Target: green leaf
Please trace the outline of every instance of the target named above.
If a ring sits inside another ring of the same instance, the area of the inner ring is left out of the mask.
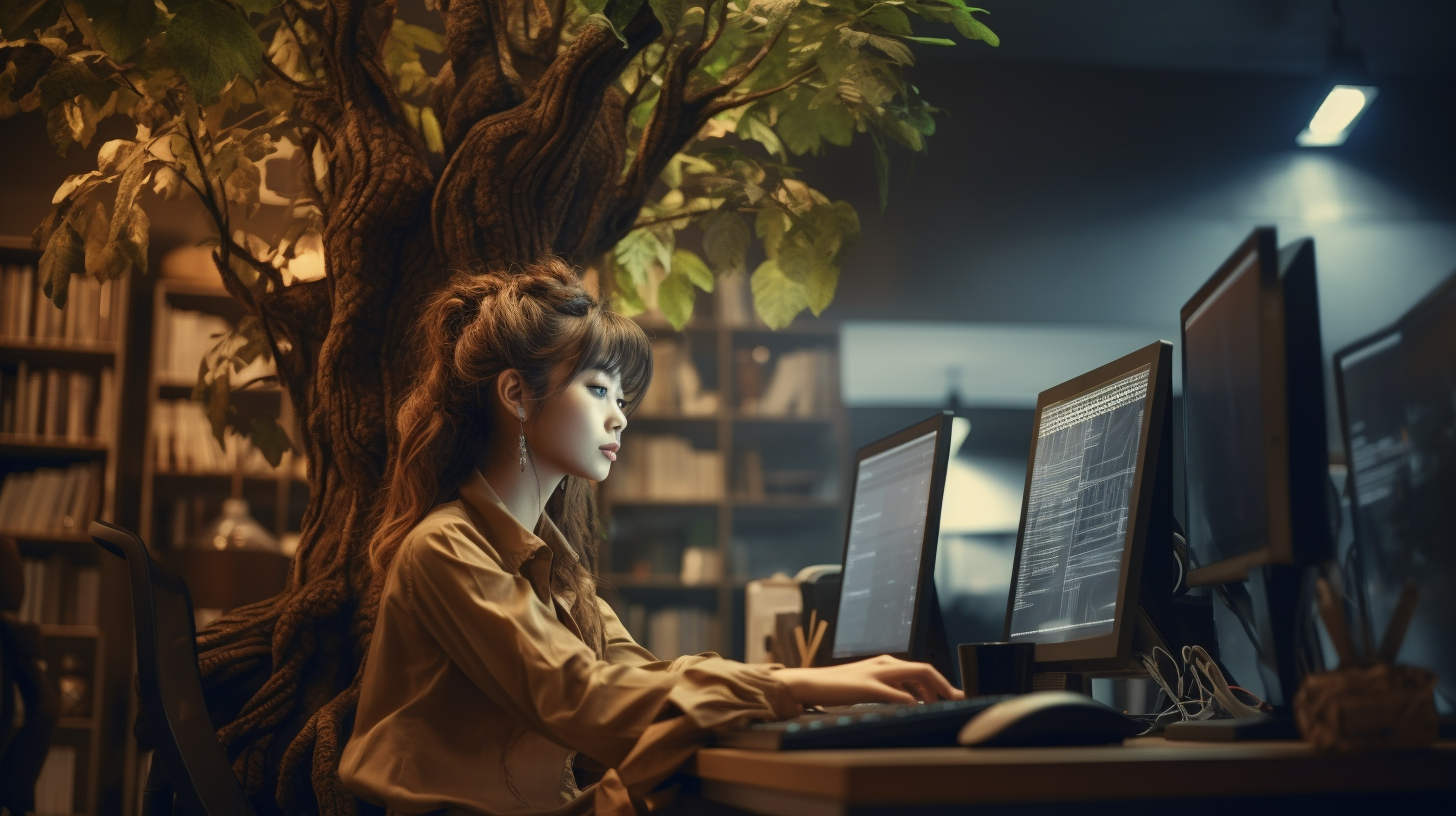
[[[420,117],[421,131],[428,151],[438,154],[443,154],[444,147],[441,126],[432,108],[427,106],[421,110]]]
[[[681,274],[699,288],[706,292],[712,292],[714,288],[714,278],[712,272],[698,255],[688,250],[682,249],[676,249],[672,255],[672,274]]]
[[[247,14],[266,14],[279,6],[282,0],[237,0]]]
[[[53,108],[46,115],[46,128],[48,137],[60,156],[65,157],[70,147],[75,141],[72,130],[71,119],[66,108],[71,106]]]
[[[627,42],[622,32],[638,12],[644,0],[608,0],[602,7],[600,16],[622,43],[625,47]]]
[[[751,277],[751,287],[754,299],[755,310],[770,328],[779,329],[788,326],[799,313],[808,306],[805,289],[785,276],[774,261],[768,260],[760,264]]]
[[[53,232],[39,263],[38,276],[42,291],[58,308],[65,308],[69,283],[73,274],[85,274],[83,241],[68,222]]]
[[[769,207],[758,211],[755,221],[755,233],[762,243],[766,254],[770,260],[776,259],[784,236],[788,228],[788,217],[783,211],[774,207]]]
[[[803,286],[808,306],[813,314],[817,317],[830,305],[836,292],[840,271],[838,267],[833,264],[820,264],[814,271]]]
[[[881,214],[885,212],[888,200],[889,172],[889,156],[883,139],[873,128],[870,132],[874,146],[874,162]]]
[[[279,467],[283,453],[294,450],[289,437],[274,418],[267,416],[255,416],[248,430],[247,436],[272,467]]]
[[[117,61],[124,61],[142,48],[151,32],[156,20],[156,6],[153,0],[83,0],[82,4],[91,21],[92,27],[102,48]]]
[[[665,245],[657,234],[652,230],[644,228],[631,231],[617,244],[614,254],[617,263],[628,272],[634,284],[634,288],[639,291],[647,286],[649,265],[655,262],[667,270],[671,265],[671,248]]]
[[[670,33],[676,31],[684,13],[683,0],[648,0],[655,15],[662,24],[665,32]]]
[[[61,0],[19,0],[0,5],[0,33],[4,33],[1,39],[16,40],[35,37],[37,31],[43,31],[57,22],[62,10]]]
[[[954,46],[956,43],[952,40],[944,38],[903,35],[899,35],[901,39],[922,44],[944,46]]]
[[[739,214],[731,211],[719,211],[707,217],[702,224],[704,249],[708,261],[721,276],[744,270],[747,250],[751,241],[749,229]]]
[[[213,435],[221,446],[225,447],[225,434],[229,420],[230,396],[230,370],[231,364],[224,355],[216,355],[209,353],[203,360],[202,366],[205,370],[209,358],[215,359],[217,366],[212,370],[213,376],[210,387],[206,389],[206,413]],[[227,342],[226,335],[222,342]],[[200,380],[203,378],[200,371]]]
[[[646,310],[646,306],[637,283],[632,277],[630,271],[620,264],[612,263],[614,296],[613,301],[613,309],[629,317],[641,313]]]
[[[864,15],[863,22],[887,33],[903,36],[907,36],[913,33],[909,19],[903,10],[895,6],[889,5],[879,5]]]
[[[248,315],[242,318],[231,334],[232,337],[239,338],[243,341],[232,353],[235,363],[245,366],[250,364],[260,356],[271,359],[271,353],[264,325],[256,316]]]
[[[802,285],[806,284],[818,268],[823,265],[823,260],[815,250],[811,247],[796,243],[792,243],[780,249],[777,260],[778,267],[784,276],[798,284]]]
[[[401,44],[435,53],[442,53],[446,46],[445,39],[442,34],[425,27],[405,22],[397,18],[392,22],[391,37]]]
[[[658,286],[657,298],[659,307],[675,329],[681,330],[691,316],[695,295],[695,290],[687,275],[675,270],[665,277]]]
[[[61,104],[83,94],[101,104],[114,88],[110,83],[97,77],[79,60],[63,59],[55,61],[37,84],[42,111],[48,113]]]
[[[213,0],[197,0],[178,10],[169,27],[167,35],[167,49],[173,62],[189,85],[200,104],[207,105],[217,100],[220,93],[239,73],[251,81],[257,79],[261,71],[263,48],[258,36],[244,18],[231,8]]]

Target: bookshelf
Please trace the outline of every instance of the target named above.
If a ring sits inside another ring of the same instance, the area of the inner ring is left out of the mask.
[[[279,466],[273,469],[243,438],[229,435],[227,449],[220,448],[208,427],[202,405],[191,400],[199,365],[215,334],[234,326],[244,315],[243,308],[220,285],[161,277],[153,289],[151,355],[146,388],[147,416],[141,484],[142,538],[163,552],[185,548],[202,527],[220,514],[225,498],[247,499],[251,515],[283,543],[289,553],[288,540],[299,530],[308,495],[305,464],[300,456],[287,452]],[[230,393],[234,403],[251,402],[278,416],[284,428],[291,428],[294,416],[285,390],[266,382]]]
[[[85,532],[92,519],[116,521],[121,463],[126,454],[119,435],[121,408],[119,393],[125,367],[130,277],[105,283],[75,274],[69,284],[67,308],[58,310],[42,295],[36,275],[41,253],[31,248],[28,238],[0,237],[0,460],[0,535],[17,541],[27,593],[19,617],[39,626],[49,680],[64,692],[61,715],[37,790],[38,814],[98,814],[107,810],[103,785],[109,783],[116,760],[107,747],[116,739],[112,725],[119,701],[108,683],[130,663],[129,593],[122,566],[103,560]]]
[[[743,616],[744,588],[749,580],[841,559],[848,460],[847,418],[840,398],[837,326],[806,318],[778,332],[747,323],[745,310],[724,309],[720,300],[735,293],[721,290],[681,332],[648,314],[638,319],[653,340],[656,369],[653,384],[629,422],[621,459],[601,488],[600,501],[609,532],[600,554],[600,590],[638,641],[663,659],[710,649],[741,660],[745,652]]]

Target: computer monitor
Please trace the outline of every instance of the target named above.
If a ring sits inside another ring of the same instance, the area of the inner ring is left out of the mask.
[[[1312,241],[1305,239],[1279,251],[1273,227],[1256,229],[1182,308],[1183,397],[1186,462],[1187,534],[1191,560],[1189,582],[1194,586],[1246,580],[1252,566],[1316,564],[1332,555],[1328,502],[1328,461],[1318,299]]]
[[[949,661],[933,578],[940,514],[949,457],[952,413],[943,412],[860,449],[856,455],[849,521],[843,560],[842,581],[830,661],[840,663],[883,654],[931,663],[949,677]]]
[[[1344,440],[1349,459],[1349,480],[1359,582],[1376,639],[1385,631],[1406,581],[1414,581],[1420,592],[1415,613],[1398,656],[1399,662],[1426,667],[1437,674],[1437,702],[1443,716],[1456,712],[1456,548],[1451,544],[1456,538],[1456,278],[1455,274],[1390,327],[1340,350],[1334,358]]]
[[[1134,656],[1159,645],[1176,651],[1182,643],[1198,642],[1174,604],[1177,571],[1172,535],[1171,448],[1166,437],[1170,423],[1171,344],[1158,342],[1039,394],[1003,640],[1035,643],[1037,671],[1111,675],[1142,671]]]
[[[1189,584],[1211,585],[1237,617],[1255,649],[1265,700],[1279,710],[1285,723],[1302,676],[1322,663],[1310,614],[1313,566],[1332,558],[1333,546],[1319,310],[1313,242],[1307,238],[1279,250],[1274,228],[1256,228],[1181,310]],[[1276,735],[1249,731],[1249,737]]]

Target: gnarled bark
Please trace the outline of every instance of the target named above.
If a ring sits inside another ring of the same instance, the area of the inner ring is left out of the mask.
[[[326,279],[254,295],[221,263],[228,286],[264,320],[283,381],[299,414],[311,492],[289,587],[273,599],[235,610],[199,636],[200,663],[215,722],[248,794],[260,812],[353,814],[360,804],[338,782],[338,759],[353,720],[382,578],[372,572],[367,552],[369,526],[394,442],[393,416],[409,384],[412,361],[410,335],[426,297],[445,283],[454,267],[469,262],[530,261],[551,254],[582,264],[610,247],[627,231],[662,164],[698,130],[718,95],[687,102],[688,64],[704,51],[688,49],[664,86],[664,99],[639,147],[636,166],[623,178],[623,98],[610,87],[617,74],[662,31],[647,2],[625,29],[626,48],[608,28],[589,24],[558,54],[562,1],[534,0],[525,22],[505,20],[503,0],[453,0],[442,4],[450,63],[437,92],[448,162],[436,180],[419,138],[407,124],[378,52],[379,31],[387,29],[392,2],[328,0],[321,11],[293,10],[321,38],[328,85],[300,90],[302,110],[329,154],[328,199],[324,233]]]

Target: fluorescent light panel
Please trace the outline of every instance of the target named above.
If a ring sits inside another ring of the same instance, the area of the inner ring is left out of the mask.
[[[1297,143],[1301,146],[1337,146],[1343,144],[1359,119],[1378,94],[1378,88],[1371,86],[1335,85],[1312,118],[1308,127],[1297,136]]]

